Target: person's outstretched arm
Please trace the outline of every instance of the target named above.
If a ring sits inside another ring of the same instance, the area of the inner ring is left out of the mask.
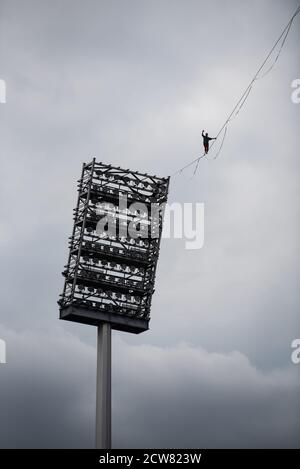
[[[204,130],[202,130],[202,137],[204,137]]]

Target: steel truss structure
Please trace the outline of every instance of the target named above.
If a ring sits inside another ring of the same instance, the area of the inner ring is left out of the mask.
[[[155,276],[160,244],[163,220],[163,209],[167,199],[170,178],[160,178],[100,163],[94,159],[89,164],[83,164],[81,177],[78,183],[78,199],[74,214],[74,225],[70,243],[69,259],[63,274],[65,278],[64,290],[59,301],[61,319],[96,325],[108,322],[113,329],[136,333],[147,330],[149,326],[151,301],[154,290]],[[103,229],[104,221],[109,229]]]

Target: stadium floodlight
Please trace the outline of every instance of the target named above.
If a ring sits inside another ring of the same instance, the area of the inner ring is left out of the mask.
[[[111,448],[111,329],[134,333],[140,333],[149,329],[150,311],[162,230],[164,206],[168,197],[169,178],[161,178],[97,162],[94,158],[89,164],[83,164],[81,177],[78,182],[78,196],[77,205],[74,211],[74,224],[70,244],[68,262],[63,273],[65,280],[63,292],[59,301],[60,311],[60,319],[98,326],[97,376],[96,447],[101,448]]]

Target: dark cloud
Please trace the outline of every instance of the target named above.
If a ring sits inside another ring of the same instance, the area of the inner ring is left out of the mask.
[[[95,353],[92,347],[82,343],[76,338],[65,333],[59,328],[52,332],[51,336],[45,332],[34,333],[29,330],[21,333],[16,333],[10,330],[0,328],[0,335],[6,340],[7,356],[7,363],[2,365],[0,371],[1,386],[0,393],[0,410],[1,414],[0,437],[0,448],[19,448],[92,447],[94,442],[95,363]]]
[[[126,346],[122,341],[118,341],[116,354],[115,413],[117,420],[115,431],[115,443],[117,447],[151,447],[155,448],[174,447],[178,448],[215,447],[298,447],[300,430],[298,394],[299,390],[299,370],[292,366],[285,369],[264,373],[254,367],[247,358],[238,352],[232,352],[228,354],[210,353],[201,348],[185,344],[169,348],[164,348],[149,346]]]
[[[94,367],[72,369],[73,379],[68,373],[71,359],[68,352],[93,357],[95,329],[66,323],[58,324],[57,298],[62,286],[61,272],[67,258],[66,237],[70,236],[76,185],[82,163],[95,156],[102,161],[163,175],[171,173],[198,155],[201,150],[201,130],[217,131],[280,31],[297,6],[296,1],[283,2],[195,1],[32,1],[1,0],[0,5],[0,77],[7,81],[7,104],[0,105],[1,179],[0,193],[1,313],[0,323],[15,337],[7,352],[20,358],[0,368],[3,414],[0,425],[3,445],[47,446],[91,446],[93,438],[93,394]],[[298,280],[299,276],[299,156],[299,107],[291,102],[291,81],[299,75],[299,16],[292,28],[285,48],[275,68],[265,79],[258,81],[243,110],[230,127],[221,155],[217,161],[202,161],[195,179],[190,171],[171,181],[170,202],[205,202],[205,247],[198,251],[187,251],[183,241],[163,240],[152,312],[151,331],[138,337],[127,336],[124,355],[149,347],[149,355],[144,357],[145,369],[153,367],[156,347],[165,366],[169,349],[188,360],[195,354],[210,362],[215,353],[249,371],[246,381],[251,392],[242,392],[237,379],[229,393],[241,404],[238,411],[224,390],[235,371],[230,369],[218,385],[223,391],[218,394],[211,379],[206,380],[207,394],[198,400],[199,381],[190,383],[191,394],[186,395],[180,385],[185,367],[169,376],[160,371],[149,385],[154,394],[145,399],[145,388],[122,408],[122,391],[127,385],[120,366],[116,363],[116,380],[123,379],[115,398],[115,440],[118,445],[188,445],[179,425],[189,428],[190,445],[198,443],[191,435],[194,430],[207,445],[232,445],[259,444],[251,414],[257,416],[257,433],[268,446],[295,445],[294,435],[300,418],[292,401],[300,383],[295,370],[286,371],[290,363],[290,343],[300,333]],[[44,348],[47,371],[41,361],[29,360],[22,372],[18,334],[28,331],[33,345],[27,355],[35,356],[39,345],[56,348],[56,335],[61,328],[83,340],[68,339],[61,351],[69,361],[53,360]],[[192,408],[209,420],[220,419],[220,431],[212,425],[204,432],[202,422],[195,431]],[[161,423],[164,433],[156,433],[157,425],[150,413],[157,408],[166,420]],[[30,396],[48,394],[49,413],[42,414],[42,400]],[[129,372],[133,388],[139,389],[139,375]],[[264,423],[252,408],[266,408]],[[132,424],[125,424],[132,418],[135,401],[140,410]],[[177,349],[181,341],[194,344],[193,348]],[[168,385],[173,393],[169,408],[166,396]],[[159,404],[159,396],[167,409],[164,415]],[[54,342],[46,346],[45,331]],[[274,369],[278,369],[278,394],[275,380]],[[55,417],[61,433],[53,431]],[[277,428],[281,419],[285,433]],[[230,418],[230,411],[241,419]],[[176,396],[173,380],[180,392]],[[209,390],[215,400],[208,401]]]
[[[263,373],[254,367],[245,356],[238,352],[232,352],[228,354],[210,353],[201,348],[186,344],[165,348],[148,345],[131,346],[115,333],[113,355],[113,447],[185,447],[298,447],[300,429],[298,396],[299,390],[299,375],[297,367],[292,365],[283,369]],[[57,328],[55,336],[43,333],[35,334],[29,332],[17,333],[1,328],[0,333],[7,341],[7,364],[1,366],[0,410],[1,414],[0,447],[94,447],[95,386],[95,348],[82,343],[75,337]]]

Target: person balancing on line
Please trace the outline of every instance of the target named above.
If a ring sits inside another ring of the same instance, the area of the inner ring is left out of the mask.
[[[205,154],[207,154],[209,150],[209,141],[212,140],[216,140],[216,138],[212,138],[208,136],[208,133],[204,134],[204,130],[202,130],[203,144],[204,146]]]

